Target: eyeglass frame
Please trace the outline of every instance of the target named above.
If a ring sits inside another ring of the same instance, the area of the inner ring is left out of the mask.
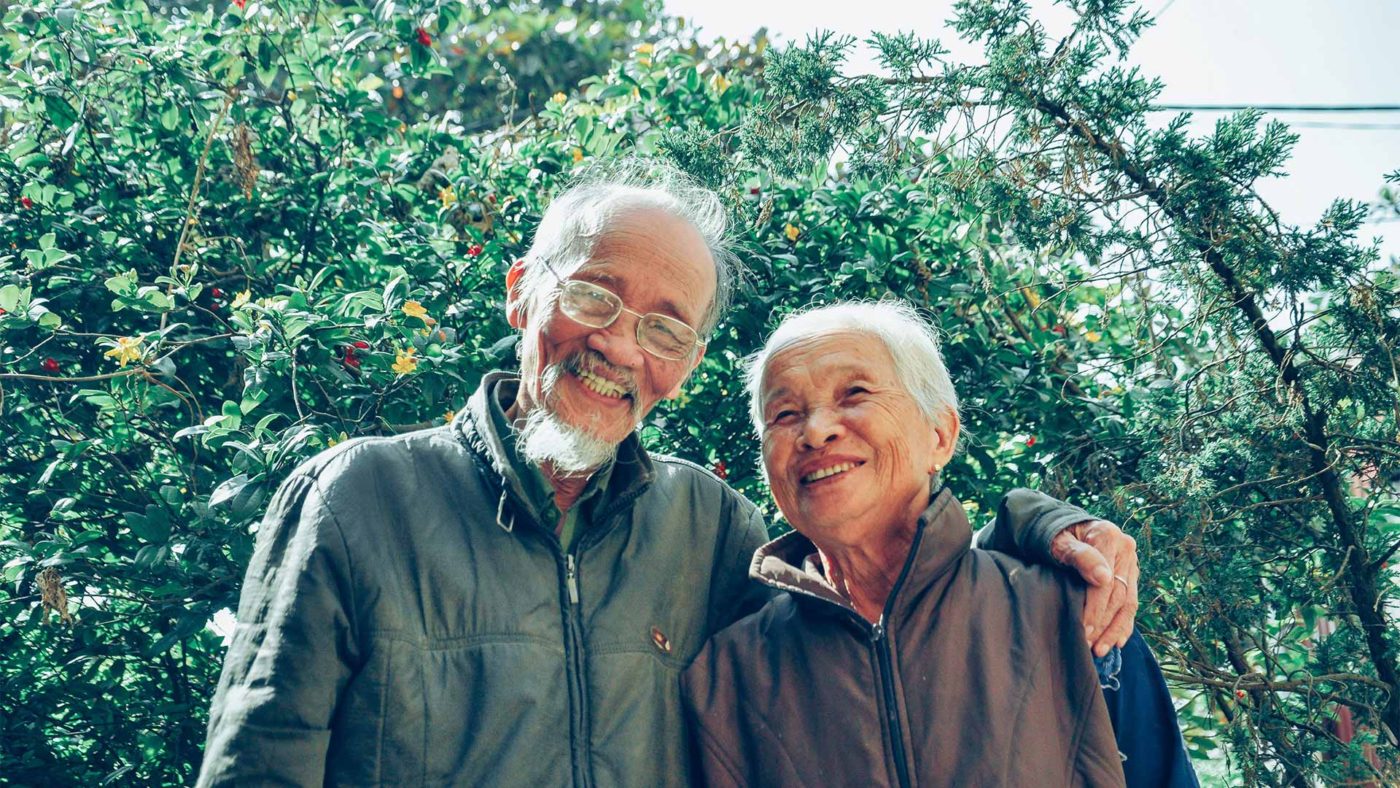
[[[697,351],[702,351],[708,344],[701,336],[698,330],[676,317],[656,312],[640,313],[627,307],[620,295],[599,284],[582,280],[566,279],[555,270],[546,258],[540,256],[540,261],[555,278],[561,288],[571,282],[579,282],[601,290],[614,298],[619,306],[618,310],[607,323],[599,326],[589,325],[570,315],[561,308],[560,312],[579,325],[596,329],[605,329],[613,325],[624,312],[638,318],[635,333],[635,338],[640,349],[652,356],[666,361],[681,362],[695,358]],[[684,356],[677,358],[666,357],[649,348],[643,343],[642,335],[644,320],[649,316],[653,316],[674,322],[690,330],[695,336],[694,342]]]

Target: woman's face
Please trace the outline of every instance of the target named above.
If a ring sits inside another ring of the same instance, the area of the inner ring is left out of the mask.
[[[950,414],[938,423],[930,422],[898,379],[891,354],[880,339],[854,330],[804,338],[789,345],[768,359],[761,390],[763,420],[762,445],[763,460],[775,501],[791,525],[818,544],[853,546],[872,543],[912,524],[928,505],[930,476],[950,458],[958,431],[956,415]]]

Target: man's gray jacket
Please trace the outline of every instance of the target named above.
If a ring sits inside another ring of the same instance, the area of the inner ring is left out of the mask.
[[[746,578],[751,555],[767,539],[763,519],[752,504],[704,469],[682,460],[646,454],[633,437],[621,446],[607,487],[584,504],[574,548],[565,553],[554,533],[555,517],[532,506],[499,425],[519,383],[513,376],[493,372],[452,425],[394,437],[348,441],[300,466],[272,498],[245,581],[234,633],[212,709],[200,784],[577,785],[675,785],[689,775],[678,676],[710,635],[761,606],[770,592]],[[1031,491],[1015,491],[1003,505],[993,540],[1043,555],[1057,529],[1088,515]]]

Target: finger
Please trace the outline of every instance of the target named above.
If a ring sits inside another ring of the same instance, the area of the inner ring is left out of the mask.
[[[1111,622],[1112,618],[1109,612],[1109,605],[1117,583],[1111,583],[1109,587],[1091,587],[1086,590],[1083,617],[1086,641],[1091,644],[1095,643],[1107,625]]]
[[[1113,646],[1123,647],[1132,633],[1134,627],[1135,609],[1125,605],[1118,609],[1112,620],[1096,639],[1093,648],[1095,655],[1102,656],[1107,653]]]
[[[1114,581],[1115,591],[1109,605],[1110,619],[1099,632],[1094,642],[1094,652],[1101,656],[1113,646],[1123,646],[1132,632],[1138,607],[1136,587],[1137,570],[1131,569],[1132,575],[1123,582]]]
[[[1077,571],[1086,582],[1095,587],[1103,588],[1112,581],[1113,572],[1109,561],[1097,548],[1087,543],[1071,537],[1072,540],[1064,551],[1064,563]]]

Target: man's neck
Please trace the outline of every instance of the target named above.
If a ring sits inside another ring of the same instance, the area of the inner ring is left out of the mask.
[[[563,474],[556,472],[551,463],[546,463],[541,466],[541,471],[550,484],[554,492],[555,504],[561,514],[568,511],[577,501],[596,469],[582,474]]]
[[[578,500],[596,469],[583,473],[566,474],[557,472],[551,464],[546,462],[539,468],[554,492],[555,504],[562,517]],[[525,416],[520,395],[504,412],[506,419],[518,429]]]

